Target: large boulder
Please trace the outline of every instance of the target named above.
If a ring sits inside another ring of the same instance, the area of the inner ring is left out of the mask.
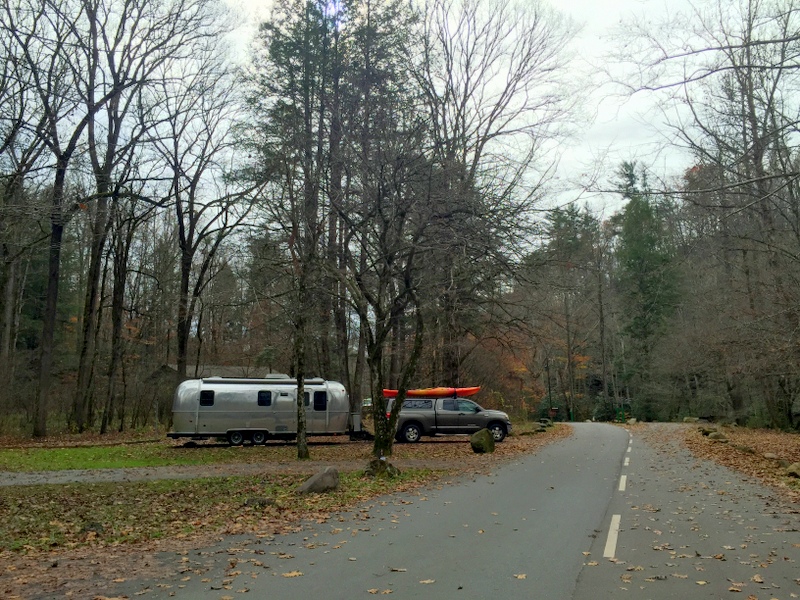
[[[786,467],[786,474],[791,477],[800,478],[800,462],[796,462]]]
[[[717,431],[712,431],[708,435],[709,440],[711,440],[724,443],[728,442],[728,438],[721,432]]]
[[[474,453],[493,453],[495,449],[495,442],[491,432],[485,428],[478,431],[471,436],[470,441],[471,447]]]
[[[339,483],[339,474],[336,468],[328,466],[314,475],[297,488],[296,492],[302,494],[311,493],[321,493],[338,489]]]

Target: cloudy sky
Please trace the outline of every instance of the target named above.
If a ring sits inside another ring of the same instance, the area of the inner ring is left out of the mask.
[[[622,95],[619,89],[608,85],[591,85],[575,137],[559,147],[561,154],[558,171],[559,204],[578,199],[589,204],[599,212],[609,213],[620,208],[619,197],[595,189],[608,187],[609,178],[622,160],[637,160],[651,168],[657,176],[670,178],[679,175],[689,164],[688,158],[675,150],[663,150],[665,129],[661,126],[663,118],[654,111],[654,98],[646,94]],[[599,83],[603,78],[599,72],[614,44],[613,37],[625,23],[637,19],[652,22],[660,20],[690,0],[541,0],[572,19],[580,29],[576,43],[576,76]],[[232,7],[241,13],[249,27],[268,16],[270,0],[227,0]]]
[[[688,156],[675,149],[665,148],[663,143],[668,132],[663,125],[663,117],[656,108],[654,94],[640,93],[632,96],[621,93],[619,88],[607,84],[596,88],[591,92],[587,105],[587,116],[591,123],[568,147],[562,159],[559,175],[565,179],[569,190],[562,197],[569,199],[577,195],[599,209],[616,210],[619,202],[613,195],[605,193],[586,193],[580,185],[599,176],[600,180],[589,187],[604,187],[604,173],[612,172],[622,160],[637,160],[651,168],[657,176],[668,178],[679,176],[690,164]],[[563,2],[551,0],[555,7],[572,18],[582,29],[578,37],[577,46],[584,69],[597,74],[606,62],[608,54],[614,50],[614,36],[631,21],[657,22],[667,18],[670,12],[674,13],[687,0],[570,0]]]

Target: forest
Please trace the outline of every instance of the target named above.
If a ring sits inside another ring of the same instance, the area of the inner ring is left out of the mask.
[[[690,154],[693,166],[681,173],[664,174],[639,158],[602,166],[586,191],[602,192],[620,208],[607,216],[558,191],[558,155],[577,126],[584,82],[575,78],[577,25],[542,2],[511,0],[340,0],[277,0],[248,42],[226,5],[215,0],[7,0],[0,11],[0,379],[0,433],[39,437],[64,432],[107,432],[169,425],[173,389],[183,379],[234,367],[250,377],[275,372],[342,381],[355,409],[385,388],[482,385],[480,404],[523,418],[675,420],[693,416],[796,431],[800,424],[800,155],[800,11],[791,0],[699,1],[672,15],[669,27],[644,22],[626,25],[604,76],[624,92],[659,96],[666,145]],[[381,410],[375,409],[376,427],[391,428]]]

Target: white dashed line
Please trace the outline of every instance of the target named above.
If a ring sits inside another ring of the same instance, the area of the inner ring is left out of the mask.
[[[625,467],[629,466],[630,462],[630,458],[628,457],[626,457],[624,461],[624,465]]]
[[[605,558],[615,558],[616,547],[618,539],[621,517],[621,515],[617,514],[612,516],[610,526],[606,543],[603,556]]]
[[[621,475],[618,490],[621,491],[625,491],[626,487],[627,479],[627,475]]]

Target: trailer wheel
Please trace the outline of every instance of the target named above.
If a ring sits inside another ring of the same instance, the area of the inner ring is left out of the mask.
[[[505,438],[507,434],[506,428],[504,424],[497,422],[489,424],[488,429],[493,437],[495,442],[502,442]]]
[[[243,444],[244,440],[244,436],[242,432],[238,431],[230,431],[227,436],[229,444],[233,446],[239,446]]]
[[[266,432],[260,431],[254,431],[251,435],[251,440],[254,445],[263,445],[266,441]]]
[[[402,433],[402,439],[406,442],[411,443],[415,443],[419,441],[422,435],[421,429],[419,425],[415,423],[409,423],[404,426]]]

